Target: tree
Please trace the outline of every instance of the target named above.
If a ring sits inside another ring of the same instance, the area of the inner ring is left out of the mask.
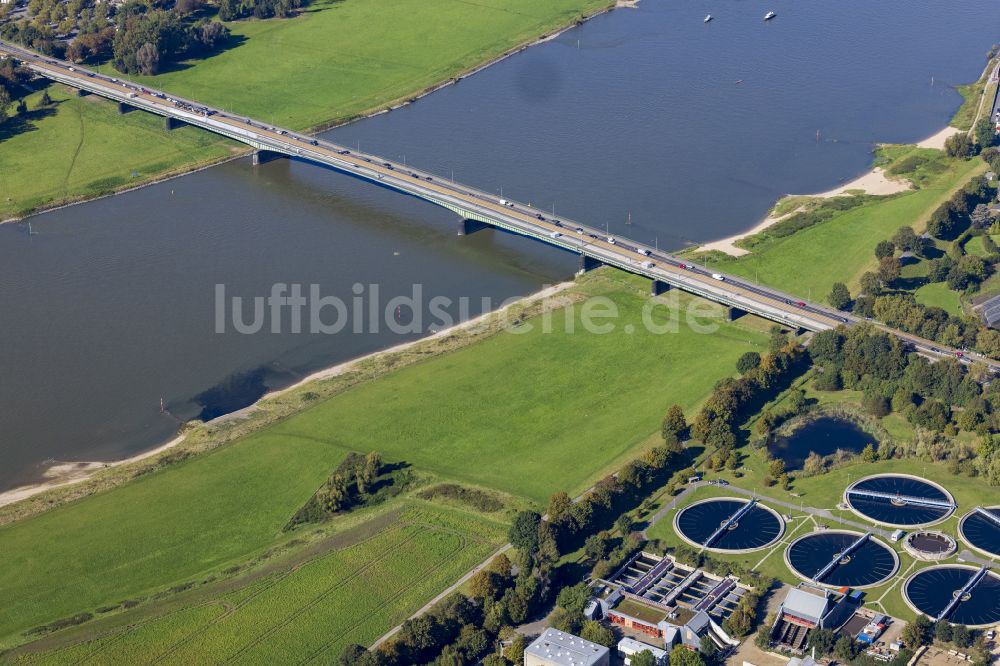
[[[975,154],[975,147],[970,137],[964,131],[950,136],[945,143],[945,151],[948,156],[960,158],[968,158]]]
[[[594,620],[589,620],[584,622],[579,636],[584,639],[610,648],[614,646],[616,642],[614,633],[608,628],[604,626],[599,622]]]
[[[827,298],[830,305],[839,310],[846,310],[851,301],[850,291],[844,283],[837,282],[832,285],[831,291]]]
[[[572,506],[572,501],[566,492],[561,491],[552,494],[549,501],[547,512],[548,521],[558,524],[563,523],[569,514],[569,511]]]
[[[516,515],[511,525],[508,536],[510,543],[516,548],[530,556],[534,556],[538,548],[539,542],[538,528],[541,517],[537,512],[523,511]]]
[[[43,93],[39,101],[39,106],[48,106],[52,104],[52,100],[47,90],[42,92]]]
[[[934,638],[943,642],[952,642],[952,625],[945,619],[940,619],[934,626]]]
[[[669,408],[664,418],[662,426],[662,436],[666,443],[676,443],[680,441],[688,429],[683,410],[680,406],[675,404]]]
[[[845,663],[849,663],[854,659],[856,652],[853,639],[847,635],[843,635],[835,642],[834,651],[838,658]]]
[[[10,96],[6,88],[0,83],[0,123],[4,122],[8,116],[8,110],[10,103]]]
[[[860,279],[861,292],[866,295],[871,296],[877,296],[882,293],[882,283],[877,274],[869,271],[864,273]]]
[[[475,573],[470,581],[470,592],[473,597],[481,599],[497,599],[502,591],[502,584],[497,574],[486,569],[482,569]]]
[[[964,624],[955,624],[952,629],[952,641],[958,648],[966,648],[972,645],[972,635],[969,629]]]
[[[833,651],[836,640],[836,635],[832,630],[826,629],[814,629],[809,635],[808,642],[808,646],[815,649],[821,655],[829,654]]]
[[[138,70],[141,74],[149,76],[158,73],[160,61],[160,56],[159,52],[154,44],[147,42],[142,45],[135,53],[135,59]]]
[[[700,653],[689,649],[681,645],[676,645],[671,651],[669,660],[670,666],[705,666],[705,662]]]
[[[928,618],[923,615],[919,615],[916,619],[905,626],[902,633],[902,639],[907,647],[914,649],[928,642],[930,632],[931,624]]]
[[[885,257],[880,260],[877,275],[882,284],[887,286],[900,277],[901,271],[900,261],[891,255],[890,257]]]
[[[973,133],[975,137],[975,141],[981,151],[993,145],[996,140],[996,132],[994,123],[988,118],[980,118],[973,127]]]
[[[891,241],[900,252],[917,252],[922,246],[921,239],[910,226],[901,226],[892,237]]]
[[[874,251],[876,258],[881,259],[893,255],[897,246],[891,240],[881,240],[876,246]],[[910,229],[911,233],[912,229]]]
[[[584,583],[579,583],[569,587],[564,587],[559,593],[557,597],[557,605],[565,609],[571,613],[578,614],[582,613],[591,595],[589,587]]]
[[[862,452],[862,458],[863,462],[868,463],[874,463],[877,459],[876,450],[872,443],[868,443],[864,448]]]
[[[651,650],[642,650],[630,656],[629,659],[631,666],[657,666],[657,661]]]
[[[503,653],[504,657],[515,664],[522,664],[524,652],[527,646],[527,642],[525,636],[519,633],[515,633],[515,635],[510,639],[510,643],[504,648]]]
[[[785,473],[785,465],[783,460],[779,458],[773,458],[768,464],[768,475],[775,478],[779,477]]]
[[[737,360],[736,367],[740,375],[745,374],[755,369],[760,365],[761,360],[760,353],[753,351],[748,351],[741,355]]]
[[[611,547],[611,542],[610,537],[607,532],[602,532],[590,536],[586,539],[584,547],[584,552],[587,557],[592,560],[599,560],[604,558],[607,554]]]
[[[509,666],[509,661],[501,655],[493,653],[486,656],[482,661],[482,666]]]

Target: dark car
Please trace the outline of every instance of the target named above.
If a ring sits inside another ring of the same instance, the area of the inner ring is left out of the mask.
[[[540,214],[536,214],[536,218],[539,220],[544,220],[545,218]]]

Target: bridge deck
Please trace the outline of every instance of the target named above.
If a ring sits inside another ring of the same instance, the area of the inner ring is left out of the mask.
[[[545,212],[519,202],[500,200],[495,195],[399,163],[245,117],[99,73],[1,41],[0,54],[17,59],[39,76],[159,115],[178,120],[230,138],[261,150],[267,150],[319,164],[427,200],[467,218],[540,241],[672,286],[704,298],[796,328],[818,331],[842,325],[854,326],[865,320],[729,275],[719,274],[699,265],[629,239],[608,237],[597,228],[564,219],[549,219]],[[909,348],[932,357],[954,356],[964,363],[983,361],[995,372],[1000,372],[1000,363],[979,355],[940,347],[929,341],[877,323],[873,324],[898,338]]]

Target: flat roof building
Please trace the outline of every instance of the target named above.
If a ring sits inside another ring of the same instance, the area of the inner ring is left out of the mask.
[[[630,665],[632,656],[643,651],[649,651],[653,656],[656,661],[657,666],[666,666],[669,662],[669,653],[664,649],[655,647],[641,641],[627,637],[618,642],[617,649],[620,657],[626,666]]]
[[[607,647],[583,639],[575,635],[548,628],[524,650],[524,666],[610,666],[610,651]]]

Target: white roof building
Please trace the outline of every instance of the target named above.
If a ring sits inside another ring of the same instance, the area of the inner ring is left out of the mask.
[[[617,647],[619,655],[623,659],[626,666],[631,664],[630,657],[643,651],[649,651],[655,659],[658,666],[666,666],[669,662],[669,653],[664,649],[655,647],[629,637],[625,637],[618,643]]]
[[[548,628],[524,650],[524,666],[610,666],[610,650],[606,647],[583,639],[577,636]]]

